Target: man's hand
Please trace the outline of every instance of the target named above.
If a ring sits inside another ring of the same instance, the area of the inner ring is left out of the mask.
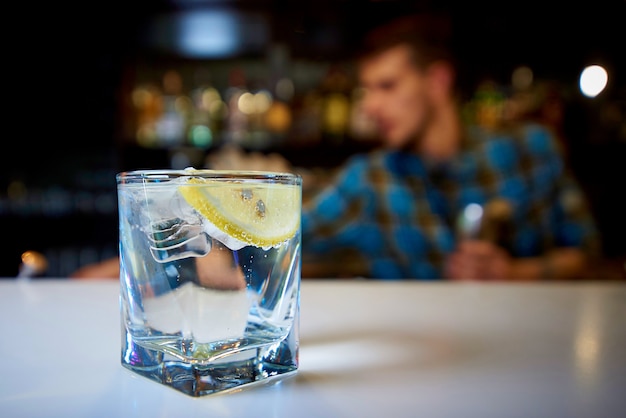
[[[489,241],[483,240],[465,240],[460,242],[456,251],[449,256],[444,274],[445,278],[453,280],[510,281],[559,280],[583,279],[589,270],[589,259],[581,249],[575,248],[556,248],[539,257],[513,258],[508,252]]]
[[[449,256],[446,269],[446,278],[454,280],[480,280],[487,281],[506,280],[511,279],[511,275],[513,266],[513,261],[509,254],[502,248],[488,241],[482,240],[465,240],[461,241],[456,251]]]

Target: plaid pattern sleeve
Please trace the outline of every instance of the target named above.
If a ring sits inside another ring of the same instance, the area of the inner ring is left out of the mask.
[[[424,172],[420,161],[410,154],[380,151],[369,155],[354,156],[338,175],[335,182],[326,188],[304,208],[302,217],[303,251],[308,252],[333,254],[348,249],[359,255],[369,277],[384,279],[415,278],[424,279],[436,279],[441,277],[440,268],[442,254],[453,249],[453,241],[449,231],[432,212],[432,206],[423,177]]]
[[[527,125],[524,130],[520,144],[522,148],[520,162],[523,177],[529,186],[528,199],[518,214],[516,221],[519,226],[516,232],[516,241],[514,247],[518,256],[536,255],[556,247],[580,247],[593,257],[600,252],[600,241],[597,229],[589,207],[587,199],[565,163],[555,138],[546,128],[539,125]],[[530,239],[533,235],[539,237]]]
[[[446,188],[446,197],[457,213],[468,204],[474,202],[487,207],[494,202],[505,202],[511,210],[507,223],[506,234],[501,243],[516,257],[538,256],[555,247],[578,247],[594,255],[599,251],[599,238],[597,229],[585,196],[566,165],[555,137],[546,127],[536,124],[527,124],[502,132],[489,132],[478,128],[469,131],[467,146],[451,175],[453,186]]]
[[[322,190],[311,203],[306,206],[302,218],[302,231],[307,249],[314,252],[326,252],[352,246],[365,254],[378,252],[381,240],[376,227],[370,220],[375,204],[375,198],[372,187],[368,179],[368,160],[363,156],[355,156],[342,171],[338,173],[333,183]]]

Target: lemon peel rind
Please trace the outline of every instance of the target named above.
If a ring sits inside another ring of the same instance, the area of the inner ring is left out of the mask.
[[[204,194],[200,195],[195,191],[197,186],[207,185],[211,183],[205,179],[197,177],[189,177],[184,185],[179,186],[179,190],[184,199],[197,211],[205,218],[205,232],[232,250],[237,250],[249,245],[266,249],[280,246],[295,235],[300,227],[300,219],[297,217],[293,226],[286,228],[289,232],[272,236],[271,238],[259,238],[257,234],[252,234],[243,227],[237,224],[235,220],[223,215],[216,207],[216,204],[209,203],[210,200],[219,201],[219,199],[211,199],[212,196]]]

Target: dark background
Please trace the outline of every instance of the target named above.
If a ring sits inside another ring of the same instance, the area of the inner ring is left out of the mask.
[[[479,2],[368,0],[314,1],[261,0],[233,1],[188,0],[126,1],[115,0],[108,2],[53,3],[37,2],[7,7],[3,53],[5,72],[5,126],[0,176],[0,219],[5,228],[0,276],[16,276],[22,252],[30,249],[44,252],[52,262],[48,274],[62,277],[80,265],[104,258],[117,252],[117,216],[115,204],[115,173],[122,170],[168,164],[164,153],[130,147],[122,132],[123,114],[120,104],[139,63],[227,62],[241,58],[263,61],[267,45],[253,42],[234,56],[190,59],[158,44],[151,32],[155,19],[183,11],[219,8],[238,14],[253,13],[266,21],[268,44],[287,44],[291,59],[332,63],[345,61],[366,29],[384,19],[415,11],[440,11],[451,15],[456,25],[462,85],[469,92],[486,77],[506,84],[514,67],[522,65],[532,66],[536,78],[574,86],[584,64],[601,63],[610,70],[609,84],[601,96],[593,100],[582,97],[573,87],[567,98],[564,126],[573,169],[588,194],[605,241],[604,252],[609,260],[623,260],[626,250],[626,207],[623,201],[625,177],[626,148],[626,67],[624,50],[626,7],[625,1],[598,1],[582,4],[540,1],[510,2]],[[347,146],[336,160],[327,160],[328,150],[309,153],[308,165],[335,163],[357,149]],[[10,197],[20,196],[19,204],[9,204]],[[67,194],[73,196],[73,204],[68,206]]]

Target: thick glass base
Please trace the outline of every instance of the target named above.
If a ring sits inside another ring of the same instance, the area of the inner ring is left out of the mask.
[[[130,334],[126,333],[123,343],[121,361],[124,367],[140,375],[194,397],[226,392],[246,388],[254,384],[269,383],[296,373],[298,366],[298,342],[293,331],[283,340],[271,345],[240,351],[214,362],[190,362],[154,349],[146,348],[134,340]]]

